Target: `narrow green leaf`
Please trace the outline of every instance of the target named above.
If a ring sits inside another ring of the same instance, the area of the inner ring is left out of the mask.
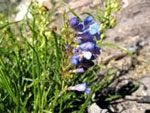
[[[99,43],[98,45],[101,47],[109,47],[116,48],[121,50],[127,54],[131,56],[132,56],[132,53],[126,48],[118,44],[114,43]]]

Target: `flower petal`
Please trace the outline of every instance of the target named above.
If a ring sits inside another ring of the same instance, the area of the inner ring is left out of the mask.
[[[99,30],[99,24],[95,22],[96,23],[91,24],[90,27],[92,29]]]
[[[66,45],[65,48],[67,50],[71,47],[68,45]]]
[[[82,67],[76,69],[76,73],[83,73],[85,71],[84,68],[80,68]]]
[[[89,32],[91,35],[95,35],[97,32],[97,30],[95,29],[90,29]]]
[[[78,32],[83,32],[84,28],[84,26],[81,22],[80,24],[76,25],[73,29]]]
[[[90,60],[92,56],[92,53],[88,51],[83,51],[83,56],[88,60]]]
[[[94,36],[90,34],[89,30],[86,30],[86,31],[78,33],[77,34],[78,37],[81,37],[82,40],[91,40],[92,39],[93,41]]]
[[[71,27],[74,27],[79,24],[79,19],[76,17],[75,17],[71,19],[69,23]]]
[[[83,43],[80,45],[79,46],[80,49],[82,50],[89,51],[87,50],[91,51],[94,50],[95,46],[95,44],[91,42],[86,42],[84,43]]]
[[[100,32],[99,32],[97,33],[96,34],[96,39],[98,40],[102,39],[100,37]]]
[[[85,92],[87,95],[90,94],[91,91],[88,87]]]
[[[84,24],[86,25],[92,22],[93,18],[90,14],[89,16],[87,16],[84,20]]]
[[[84,84],[80,84],[73,86],[71,86],[67,89],[69,90],[80,91],[84,91],[82,92],[86,91],[87,87],[87,83],[82,83]]]
[[[79,60],[77,56],[75,55],[73,56],[72,56],[70,60],[73,65],[75,66],[79,64]]]
[[[72,53],[75,54],[77,53],[78,49],[74,48],[73,50],[72,48]]]

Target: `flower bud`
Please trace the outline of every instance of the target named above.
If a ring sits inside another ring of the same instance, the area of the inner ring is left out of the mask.
[[[71,27],[74,27],[78,25],[79,23],[79,19],[76,17],[75,17],[71,19],[69,24],[70,24]]]
[[[88,16],[84,19],[84,24],[86,25],[91,23],[93,19],[94,18],[90,15]]]
[[[86,91],[87,87],[87,83],[82,83],[84,84],[80,84],[73,86],[71,86],[67,89],[70,90],[79,91],[83,92]]]
[[[73,65],[75,66],[79,64],[79,60],[78,56],[74,55],[75,56],[72,56],[70,60]]]

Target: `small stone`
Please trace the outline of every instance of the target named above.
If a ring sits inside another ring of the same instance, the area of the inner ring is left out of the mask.
[[[102,109],[95,103],[92,104],[92,105],[88,107],[88,113],[106,113],[108,111],[106,109]]]

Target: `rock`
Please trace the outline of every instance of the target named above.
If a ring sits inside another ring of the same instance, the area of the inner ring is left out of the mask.
[[[106,109],[102,109],[95,103],[92,104],[92,105],[88,107],[88,113],[106,113],[108,111]]]
[[[138,36],[142,37],[149,36],[150,34],[150,28],[149,30],[150,22],[150,9],[149,4],[150,6],[150,1],[148,0],[122,0],[123,4],[120,11],[117,14],[116,12],[117,22],[117,26],[116,24],[115,28],[107,30],[107,41],[113,41],[120,40],[117,43],[125,44],[125,42],[132,43],[134,43],[130,40],[132,40],[132,37]]]
[[[15,21],[19,21],[23,19],[26,14],[28,10],[28,8],[31,2],[31,0],[23,0],[17,7],[18,12],[19,11],[16,16],[15,19]],[[31,14],[26,15],[30,18],[31,16]]]
[[[148,75],[146,76],[142,78],[141,77],[140,84],[141,82],[141,86],[134,94],[133,92],[133,96],[136,96],[134,97],[139,96],[150,96],[150,75]]]

